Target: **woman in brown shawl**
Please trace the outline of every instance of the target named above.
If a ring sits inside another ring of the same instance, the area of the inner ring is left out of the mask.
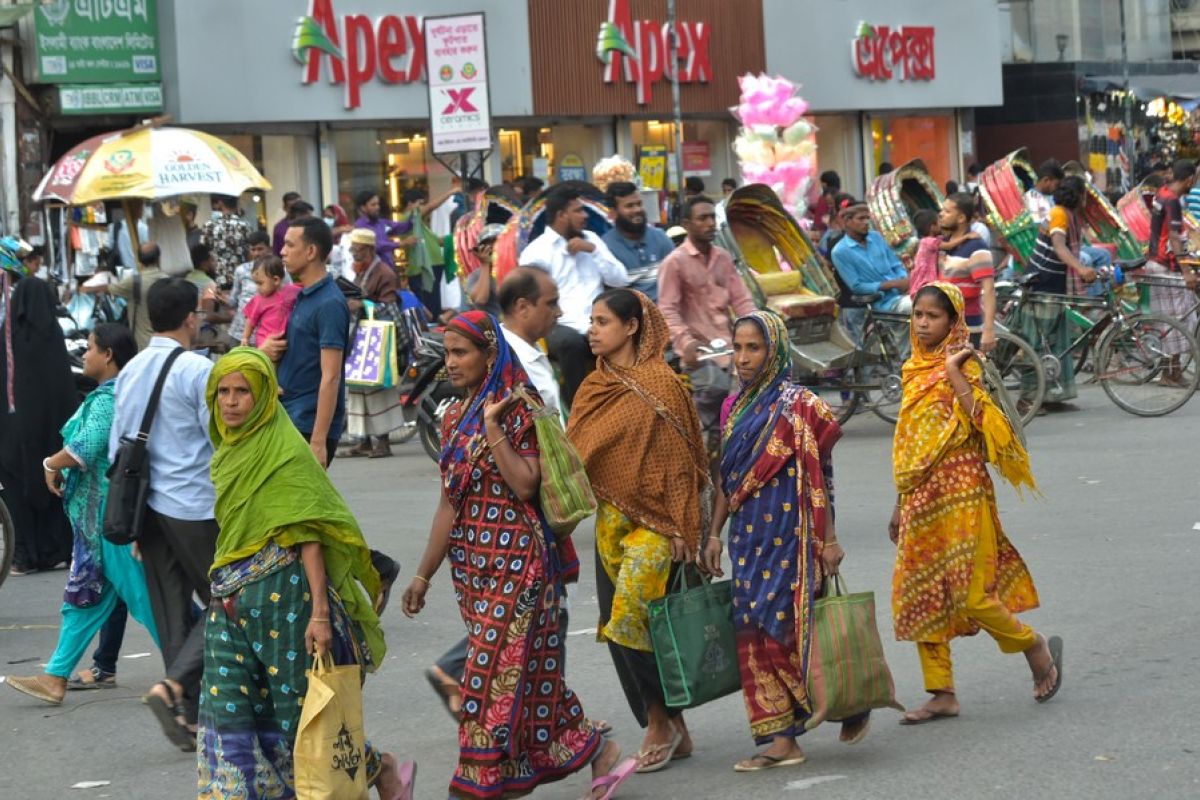
[[[649,633],[647,603],[665,595],[677,565],[696,556],[703,506],[711,501],[711,486],[699,420],[689,394],[663,358],[669,335],[663,315],[642,293],[619,288],[604,293],[594,302],[588,336],[598,367],[583,381],[572,406],[567,432],[582,457],[599,503],[596,526],[598,598],[602,609],[597,638],[607,642],[625,695],[639,724],[647,730],[639,756],[639,772],[656,771],[691,753],[692,743],[680,712],[666,708]]]

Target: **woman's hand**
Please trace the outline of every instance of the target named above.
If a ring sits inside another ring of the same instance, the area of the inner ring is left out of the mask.
[[[680,563],[688,559],[689,555],[687,549],[686,543],[682,537],[672,537],[669,539],[671,550],[671,557],[673,562]]]
[[[963,345],[957,348],[949,349],[945,361],[947,369],[952,369],[961,370],[963,364],[975,354],[975,350],[968,345]]]
[[[402,602],[402,609],[404,614],[411,618],[415,617],[425,606],[425,595],[428,589],[428,584],[418,578],[414,578],[410,583],[403,595]]]
[[[504,414],[516,401],[516,396],[511,390],[508,394],[501,398],[494,396],[484,404],[483,415],[485,423],[491,426],[497,425]]]
[[[894,508],[888,527],[888,531],[889,537],[894,544],[898,544],[898,540],[900,519],[900,508],[898,504]]]
[[[330,652],[333,640],[332,627],[327,615],[323,621],[311,616],[305,632],[305,640],[306,652],[313,654],[320,655]]]
[[[723,544],[720,538],[714,536],[709,538],[701,551],[697,560],[697,566],[705,574],[716,577],[723,577],[723,571],[721,567],[721,557],[723,550]]]
[[[57,470],[44,470],[43,470],[46,486],[51,494],[61,498],[62,494],[63,475],[61,471]]]
[[[844,558],[845,554],[839,543],[835,541],[825,544],[822,550],[821,557],[824,575],[828,576],[837,575],[840,564]]]

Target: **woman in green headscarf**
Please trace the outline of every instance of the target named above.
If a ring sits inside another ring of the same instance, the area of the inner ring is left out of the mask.
[[[357,663],[369,672],[382,662],[385,651],[383,635],[371,601],[379,592],[379,576],[371,565],[369,550],[355,519],[279,403],[277,382],[271,362],[258,349],[238,347],[221,359],[212,371],[207,386],[211,434],[215,447],[211,470],[217,495],[216,517],[221,529],[212,570],[212,602],[206,614],[204,672],[198,734],[199,798],[294,798],[292,751],[307,684],[306,672],[311,652],[330,652],[337,664]],[[368,778],[386,799],[411,797],[412,764],[398,766],[391,756],[367,747]]]

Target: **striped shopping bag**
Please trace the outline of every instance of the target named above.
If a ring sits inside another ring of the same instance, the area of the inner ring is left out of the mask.
[[[839,574],[827,579],[822,595],[814,603],[807,683],[813,714],[804,724],[809,731],[825,720],[842,720],[872,709],[885,708],[904,709],[895,699],[894,683],[885,659],[875,620],[875,602],[873,592],[848,594]]]

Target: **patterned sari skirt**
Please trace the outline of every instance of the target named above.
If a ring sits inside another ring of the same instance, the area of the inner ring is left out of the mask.
[[[272,543],[254,556],[219,569],[214,574],[212,602],[206,614],[204,668],[199,709],[198,748],[199,800],[289,800],[294,797],[293,747],[307,685],[306,671],[311,659],[305,651],[305,632],[311,612],[311,597],[304,570],[296,549],[283,549]],[[371,660],[338,596],[330,589],[330,614],[334,632],[333,656],[336,664],[366,666]],[[373,782],[381,770],[381,755],[367,743],[368,782]]]

